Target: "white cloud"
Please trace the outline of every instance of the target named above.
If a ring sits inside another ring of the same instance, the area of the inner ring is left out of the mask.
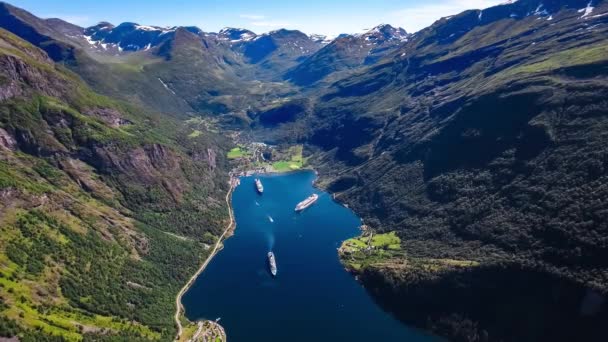
[[[267,17],[263,15],[251,14],[242,14],[238,16],[240,17],[240,18],[252,20],[262,20],[266,18]]]
[[[466,10],[473,9],[484,9],[504,2],[504,0],[441,0],[433,3],[424,3],[393,12],[392,15],[398,21],[398,25],[404,28],[409,32],[415,32],[428,26],[440,18],[454,15]]]

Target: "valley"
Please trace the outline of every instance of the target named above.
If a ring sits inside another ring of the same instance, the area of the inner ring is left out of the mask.
[[[315,185],[358,214],[367,228],[359,237],[345,236],[339,250],[341,265],[354,275],[381,308],[406,325],[455,341],[600,341],[608,332],[608,148],[608,4],[602,0],[516,0],[481,10],[472,9],[446,17],[415,33],[383,24],[357,34],[344,34],[333,39],[282,28],[262,34],[234,27],[208,33],[195,26],[171,27],[149,26],[129,22],[81,27],[59,19],[43,19],[10,4],[0,3],[0,308],[0,337],[31,341],[172,340],[180,329],[174,322],[176,296],[221,245],[232,218],[230,211],[231,177],[255,172],[284,174],[309,169],[319,173]],[[207,321],[210,331],[190,323],[184,331],[214,340],[221,328]]]

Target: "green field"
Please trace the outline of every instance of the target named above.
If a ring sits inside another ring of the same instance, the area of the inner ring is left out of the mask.
[[[240,147],[235,147],[228,152],[227,157],[230,159],[236,159],[245,157],[247,154],[246,150]]]
[[[272,165],[273,169],[277,172],[287,172],[297,170],[302,168],[305,163],[304,159],[302,155],[303,149],[302,145],[297,145],[289,148],[286,153],[285,160],[281,160],[273,163]]]
[[[399,250],[401,247],[401,243],[400,239],[395,232],[392,232],[384,234],[377,234],[372,237],[371,245],[375,248],[381,248],[393,250]]]

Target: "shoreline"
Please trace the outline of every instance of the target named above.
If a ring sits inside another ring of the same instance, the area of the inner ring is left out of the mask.
[[[235,223],[234,214],[231,202],[231,198],[233,190],[240,184],[239,179],[231,176],[230,179],[230,188],[225,199],[228,207],[229,217],[229,222],[226,228],[222,234],[218,239],[213,249],[203,263],[195,273],[181,289],[176,296],[176,312],[174,318],[178,330],[174,341],[179,341],[183,333],[184,329],[180,319],[182,315],[185,311],[181,300],[183,296],[204,270],[213,258],[221,249],[220,247],[225,239],[228,233],[235,228]]]
[[[301,167],[303,168],[293,170],[283,171],[269,171],[251,170],[243,171],[233,174],[233,177],[248,177],[258,175],[276,176],[279,175],[287,175],[293,173],[311,171],[309,172],[314,172],[318,179],[318,173],[315,168],[309,167]]]
[[[235,229],[236,223],[232,206],[231,199],[233,191],[240,183],[240,178],[260,175],[271,176],[282,176],[302,172],[312,172],[315,176],[311,183],[314,189],[327,193],[334,202],[354,212],[346,205],[337,200],[332,193],[321,187],[317,186],[317,182],[319,179],[319,174],[316,169],[309,167],[299,169],[279,172],[280,171],[268,171],[250,170],[239,172],[230,172],[230,188],[226,196],[226,202],[228,206],[229,216],[230,220],[225,230],[219,238],[210,254],[196,272],[181,289],[176,298],[176,313],[174,317],[178,331],[174,341],[180,341],[184,332],[184,327],[180,319],[185,312],[183,305],[181,301],[182,297],[202,273],[213,258],[223,247],[222,242],[229,237],[228,234]],[[223,333],[224,339],[226,335],[221,325],[214,321],[206,320],[200,320],[196,322],[189,322],[196,324],[198,328],[196,333],[200,335],[204,323],[208,322],[218,327]],[[363,221],[361,218],[361,224],[359,227],[360,234],[362,231]],[[344,271],[352,274],[345,266]],[[337,249],[338,258],[341,257]],[[339,262],[344,266],[343,261]],[[358,280],[356,276],[354,280]]]

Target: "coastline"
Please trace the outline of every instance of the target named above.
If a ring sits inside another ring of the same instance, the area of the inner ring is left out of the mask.
[[[314,172],[317,177],[313,182],[318,178],[318,171],[311,167],[306,166],[301,168],[292,170],[284,171],[268,171],[260,169],[258,170],[250,170],[231,173],[234,177],[247,177],[257,175],[266,175],[271,176],[282,175],[286,175],[294,173],[303,172],[309,171]]]
[[[230,232],[235,228],[235,223],[234,214],[231,202],[232,193],[239,184],[240,182],[238,178],[231,176],[229,181],[230,185],[230,188],[226,196],[226,203],[228,207],[229,217],[229,222],[226,228],[215,244],[213,249],[203,263],[195,273],[178,293],[176,297],[176,312],[174,318],[178,330],[174,341],[179,341],[182,337],[184,330],[181,320],[182,315],[184,312],[184,308],[181,301],[183,296],[204,270],[213,258],[221,249],[222,243]],[[225,332],[220,328],[225,342]],[[198,324],[199,328],[203,326],[199,322]],[[214,324],[219,326],[219,324],[215,323]]]

